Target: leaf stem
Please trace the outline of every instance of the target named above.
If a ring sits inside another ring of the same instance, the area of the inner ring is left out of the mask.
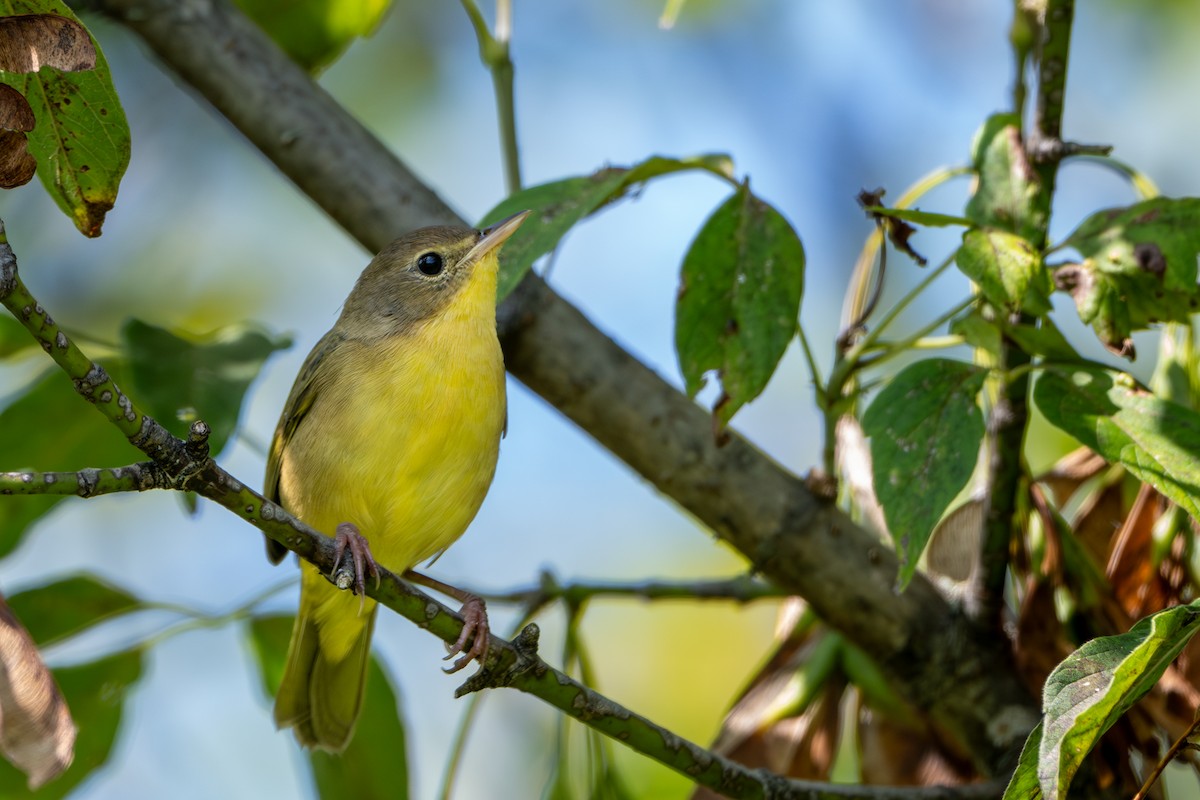
[[[873,342],[872,350],[883,350],[869,361],[869,365],[873,367],[895,356],[912,350],[931,333],[980,300],[978,296],[971,295],[950,308],[934,320],[903,339],[892,342]],[[947,347],[962,343],[962,337],[949,335],[937,338],[942,341],[932,340],[934,344],[927,344],[926,348]],[[865,366],[867,362],[859,362]]]
[[[846,360],[853,360],[854,356],[869,348],[873,347],[882,334],[913,301],[918,297],[953,264],[957,253],[957,248],[935,267],[911,290],[896,302],[883,318],[864,337],[851,351]],[[954,314],[962,308],[956,307]]]
[[[819,366],[816,361],[815,356],[802,325],[798,321],[797,328],[797,335],[811,375],[816,388],[816,392],[819,398],[824,392],[824,386]]]
[[[491,72],[496,100],[498,124],[505,174],[507,194],[513,194],[522,187],[518,141],[516,129],[514,91],[514,66],[510,56],[510,44],[512,28],[512,13],[511,0],[497,0],[495,33],[490,32],[480,10],[473,0],[460,0],[470,20],[478,42],[481,61]]]

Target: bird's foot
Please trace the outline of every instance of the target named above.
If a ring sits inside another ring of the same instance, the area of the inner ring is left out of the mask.
[[[484,599],[464,592],[461,598],[464,602],[459,612],[465,622],[459,637],[454,644],[448,646],[448,653],[444,659],[448,660],[458,654],[463,653],[452,665],[444,670],[447,674],[458,672],[469,664],[473,659],[483,664],[487,655],[490,638],[490,629]],[[464,649],[473,636],[474,640],[469,649]]]
[[[413,582],[430,588],[454,598],[463,603],[459,613],[463,619],[464,625],[458,639],[447,647],[448,653],[444,660],[452,659],[455,655],[462,654],[450,667],[444,670],[448,675],[460,671],[475,659],[482,665],[486,659],[490,640],[490,631],[485,602],[481,597],[410,569],[405,572],[403,577]],[[464,649],[473,636],[474,640],[469,649]]]
[[[371,553],[367,539],[363,537],[353,523],[345,522],[338,525],[334,541],[334,568],[331,577],[334,583],[341,589],[350,589],[353,593],[362,597],[365,592],[365,579],[368,574],[374,577],[377,589],[381,578],[378,567]],[[349,569],[342,568],[342,561],[347,552],[351,558],[351,564]]]

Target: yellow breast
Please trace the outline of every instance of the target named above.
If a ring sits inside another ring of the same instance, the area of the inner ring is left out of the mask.
[[[459,538],[475,515],[493,478],[506,411],[503,362],[491,314],[474,314],[469,306],[433,317],[414,330],[372,343],[346,342],[329,356],[330,364],[314,403],[281,456],[280,492],[291,511],[318,529],[331,534],[340,522],[354,522],[369,541],[377,562],[398,573],[435,555]]]

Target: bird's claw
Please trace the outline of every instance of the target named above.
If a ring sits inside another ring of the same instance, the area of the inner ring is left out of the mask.
[[[380,572],[371,552],[367,539],[361,535],[353,523],[346,522],[339,524],[334,539],[334,566],[332,578],[339,588],[348,588],[361,598],[365,596],[365,578],[368,574],[374,577],[376,589],[380,583]],[[351,569],[353,576],[348,587],[341,584],[339,573],[343,557],[347,552],[351,556]]]
[[[490,628],[486,611],[486,605],[482,598],[471,596],[465,600],[460,612],[464,622],[460,636],[454,644],[448,646],[448,653],[443,660],[448,660],[461,653],[463,654],[454,661],[453,665],[444,669],[448,675],[462,670],[475,659],[482,664],[486,658],[490,639]],[[470,648],[465,650],[467,642],[474,638]]]

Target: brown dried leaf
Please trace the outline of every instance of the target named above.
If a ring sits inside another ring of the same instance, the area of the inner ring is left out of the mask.
[[[972,781],[976,776],[969,764],[958,762],[946,754],[928,728],[918,728],[895,719],[860,702],[857,717],[857,738],[859,749],[862,780],[864,784],[887,786],[954,786]]]
[[[26,98],[17,90],[6,84],[0,84],[0,127],[6,130],[26,132],[32,130],[35,124],[35,116]]]
[[[1060,507],[1066,504],[1070,497],[1083,483],[1099,474],[1108,464],[1103,458],[1086,447],[1080,447],[1063,457],[1047,472],[1036,479],[1052,492],[1056,504]]]
[[[835,670],[824,684],[819,694],[801,715],[782,719],[750,731],[728,751],[715,744],[714,750],[747,767],[765,769],[776,774],[803,780],[828,780],[836,756],[841,733],[841,702],[847,688],[846,676]],[[716,800],[721,796],[704,787],[697,787],[690,800]]]
[[[43,662],[30,635],[0,597],[0,750],[6,759],[28,776],[29,788],[35,789],[64,771],[72,761],[76,730],[66,704],[53,678]]]
[[[1125,512],[1122,481],[1118,479],[1099,489],[1082,504],[1074,524],[1076,536],[1097,565],[1107,564],[1112,539],[1124,522]]]
[[[1153,530],[1163,510],[1163,500],[1160,494],[1148,484],[1142,484],[1133,505],[1114,539],[1106,570],[1115,598],[1129,616],[1136,619],[1152,611],[1162,610],[1168,603],[1167,589],[1153,562]]]
[[[37,160],[28,152],[25,132],[33,129],[35,121],[33,112],[24,96],[15,89],[5,84],[0,84],[0,188],[14,188],[29,182],[35,173]]]
[[[1047,676],[1074,648],[1065,637],[1055,609],[1053,583],[1046,579],[1031,578],[1019,611],[1014,651],[1017,669],[1022,680],[1034,696],[1040,696]]]
[[[731,754],[738,751],[745,741],[754,737],[770,724],[769,719],[779,707],[780,698],[791,689],[794,677],[808,658],[820,636],[814,634],[814,629],[810,627],[804,635],[789,638],[782,643],[770,659],[750,681],[747,687],[727,714],[713,747],[718,753]]]
[[[983,498],[976,497],[971,499],[944,517],[935,528],[925,553],[926,564],[931,575],[959,584],[967,583],[975,572],[982,538],[986,511]]]
[[[777,774],[806,779],[827,779],[835,757],[841,731],[841,700],[847,688],[847,680],[839,665],[840,639],[804,613],[804,603],[798,598],[790,598],[781,609],[776,630],[776,649],[768,661],[752,678],[727,715],[712,750],[750,767],[767,769]],[[698,787],[690,800],[714,800],[718,796]]]
[[[67,72],[94,69],[96,61],[95,49],[85,28],[76,21],[52,14],[37,14],[0,17],[0,70],[21,73],[36,72],[46,65]]]
[[[36,161],[27,149],[27,142],[25,134],[19,131],[3,130],[0,134],[0,188],[11,189],[28,183],[34,176],[36,169]]]

